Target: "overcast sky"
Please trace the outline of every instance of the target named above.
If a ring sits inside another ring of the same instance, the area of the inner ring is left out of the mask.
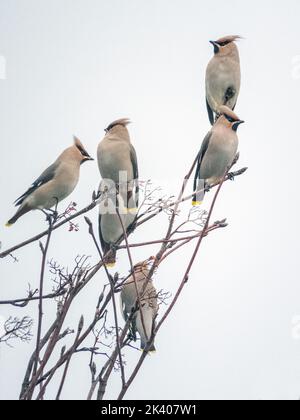
[[[131,399],[298,399],[300,395],[300,335],[294,325],[300,317],[299,253],[299,141],[300,51],[300,1],[226,1],[203,2],[191,0],[0,0],[0,83],[1,193],[0,240],[4,249],[45,229],[44,217],[38,212],[28,214],[8,231],[4,225],[14,212],[13,202],[72,141],[73,134],[77,135],[94,157],[105,127],[116,118],[127,117],[132,118],[130,133],[138,154],[141,179],[151,179],[167,193],[176,193],[209,128],[204,92],[205,69],[213,53],[209,40],[230,34],[239,34],[246,39],[239,41],[242,71],[242,87],[236,113],[247,122],[239,130],[241,159],[238,166],[249,166],[247,174],[224,186],[213,219],[228,218],[228,229],[215,232],[206,239],[179,303],[157,338],[157,354],[149,358],[126,397]],[[7,259],[0,261],[0,299],[24,297],[28,283],[38,288],[40,252],[35,244],[16,252],[19,264]],[[18,396],[27,360],[35,346],[17,343],[13,349],[0,347],[0,399],[12,399]],[[71,266],[77,254],[92,255],[92,262],[98,259],[81,219],[79,233],[68,233],[66,228],[55,233],[49,254],[62,264]],[[192,248],[188,247],[161,267],[155,278],[157,287],[173,292],[180,282]],[[82,168],[80,183],[71,198],[82,207],[90,202],[92,192],[99,184],[97,164],[86,163]],[[89,376],[86,357],[78,357],[73,375],[66,385],[63,398],[86,398]],[[93,313],[95,296],[106,280],[102,272],[94,280],[68,319],[68,325],[74,327],[84,312],[88,321]],[[133,235],[131,241],[158,239],[165,234],[166,219],[162,217]],[[157,247],[134,251],[136,263],[157,251]],[[117,270],[124,275],[128,270],[126,253],[119,253]],[[14,308],[0,307],[0,319],[25,313]],[[120,386],[119,376],[114,376],[108,396],[115,399]],[[127,365],[132,366],[139,354],[130,351]],[[26,313],[36,317],[37,307],[31,304]],[[89,215],[96,224],[97,210]],[[48,317],[56,309],[47,306]],[[209,207],[211,193],[203,207]],[[46,286],[51,290],[50,275]]]

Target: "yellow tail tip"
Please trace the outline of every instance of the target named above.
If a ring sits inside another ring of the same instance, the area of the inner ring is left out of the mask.
[[[147,353],[145,349],[139,349],[140,352],[146,353],[150,356],[155,355],[157,352],[157,350],[148,350]]]
[[[202,205],[203,201],[193,201],[192,204],[194,207]]]
[[[137,214],[138,210],[138,208],[134,207],[136,208],[126,208],[126,212],[127,214],[129,213],[133,214]]]
[[[117,263],[108,263],[104,265],[106,266],[104,267],[109,268],[114,268],[116,264]]]
[[[13,224],[8,222],[5,224],[5,227],[9,227],[13,226]]]

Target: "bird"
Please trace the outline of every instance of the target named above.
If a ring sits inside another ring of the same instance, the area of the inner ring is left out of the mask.
[[[158,302],[158,295],[153,283],[152,279],[148,279],[149,271],[149,263],[152,259],[136,264],[134,267],[134,275],[132,274],[124,284],[121,291],[121,306],[123,316],[126,322],[136,308],[137,310],[134,314],[131,324],[131,331],[133,339],[136,341],[136,333],[139,333],[141,340],[141,350],[145,351],[146,348],[152,336],[159,307]],[[155,345],[153,342],[148,351],[151,353],[156,351]],[[138,307],[139,303],[139,298],[140,300],[141,308]]]
[[[221,37],[218,41],[209,41],[214,47],[214,56],[208,64],[206,72],[206,101],[208,114],[211,125],[213,125],[218,116],[220,106],[225,105],[234,111],[240,91],[241,81],[241,75],[239,51],[235,41],[242,38],[239,35]]]
[[[99,170],[103,181],[103,185],[101,190],[107,188],[107,183],[114,186],[116,190],[121,195],[126,209],[131,212],[136,213],[138,205],[138,194],[139,190],[138,183],[139,174],[137,156],[134,146],[131,143],[130,136],[127,127],[130,122],[129,118],[124,118],[112,122],[105,130],[106,135],[99,144],[97,152]]]
[[[16,200],[14,204],[19,207],[15,215],[7,222],[6,226],[9,227],[16,223],[18,219],[27,213],[33,210],[51,211],[51,208],[55,206],[70,195],[78,184],[80,172],[80,166],[85,162],[94,160],[88,153],[79,139],[74,136],[74,145],[64,150],[54,163],[45,170],[34,182],[28,190]]]
[[[231,165],[232,165],[237,154],[239,139],[238,141],[237,130],[240,125],[244,123],[232,110],[225,106],[219,107],[220,115],[218,119],[210,131],[206,136],[202,144],[198,157],[194,182],[194,192],[198,190],[202,189],[202,193],[194,194],[192,206],[197,206],[202,204],[202,199],[205,193],[203,186],[207,189],[213,184],[221,181]]]
[[[133,226],[135,219],[135,214],[125,211],[124,208],[122,197],[118,196],[118,206],[114,200],[114,195],[109,195],[109,194],[100,201],[99,208],[99,221],[98,219],[99,234],[102,251],[104,257],[110,250],[110,254],[105,259],[105,264],[106,268],[113,268],[116,263],[116,250],[115,245],[124,234],[124,230],[128,233],[130,227]],[[122,221],[121,224],[120,217]]]

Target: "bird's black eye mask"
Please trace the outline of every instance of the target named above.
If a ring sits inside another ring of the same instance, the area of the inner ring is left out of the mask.
[[[239,121],[233,118],[228,115],[224,114],[225,118],[231,123],[232,123]]]
[[[217,44],[221,47],[223,47],[231,43],[231,41],[225,41],[223,42],[219,42],[221,43],[217,42]]]
[[[122,125],[118,123],[114,123],[116,124],[112,124],[110,125],[104,130],[106,134],[109,133],[110,129],[111,130],[118,125]]]
[[[89,158],[90,158],[90,156],[84,148],[79,145],[76,145],[77,148],[84,157]]]

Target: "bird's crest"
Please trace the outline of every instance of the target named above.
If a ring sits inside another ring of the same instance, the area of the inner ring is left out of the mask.
[[[137,263],[134,267],[135,274],[136,273],[140,272],[144,273],[149,271],[149,266],[155,259],[155,257],[151,256],[150,258],[142,262]]]
[[[223,105],[219,107],[219,112],[222,116],[223,115],[227,116],[231,118],[235,121],[240,121],[239,117],[228,107]]]
[[[132,122],[130,120],[129,118],[122,118],[124,119],[120,119],[113,122],[105,129],[106,134],[107,133],[113,128],[116,126],[120,125],[124,127],[125,127]]]
[[[90,158],[90,156],[83,145],[81,141],[75,136],[74,137],[74,144],[76,147],[84,157],[89,158]]]
[[[226,36],[219,39],[215,42],[220,46],[224,46],[236,41],[240,39],[244,39],[240,36],[238,35],[232,35],[230,36]]]

